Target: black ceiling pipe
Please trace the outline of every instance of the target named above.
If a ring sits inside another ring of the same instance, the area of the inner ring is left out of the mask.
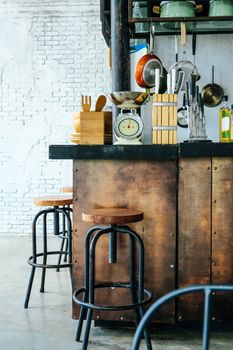
[[[111,40],[112,62],[112,91],[130,91],[130,40],[128,20],[128,1],[124,0],[111,0]]]

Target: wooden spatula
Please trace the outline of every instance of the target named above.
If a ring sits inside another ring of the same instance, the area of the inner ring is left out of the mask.
[[[104,95],[100,95],[97,100],[96,103],[95,107],[95,111],[98,112],[102,111],[102,109],[103,109],[105,105],[107,100],[105,96]]]

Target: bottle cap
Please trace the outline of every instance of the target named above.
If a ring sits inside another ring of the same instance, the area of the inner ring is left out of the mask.
[[[228,101],[228,95],[224,95],[222,98],[222,101]]]

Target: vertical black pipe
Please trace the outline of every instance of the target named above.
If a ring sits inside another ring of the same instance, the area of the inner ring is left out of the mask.
[[[116,263],[117,261],[117,234],[115,230],[113,230],[113,231],[109,233],[109,263]]]
[[[130,41],[128,19],[128,1],[124,0],[111,0],[111,40],[112,62],[112,91],[130,91]]]
[[[54,235],[59,235],[59,212],[55,210],[54,213]],[[58,206],[54,206],[54,209],[58,209],[59,208]]]

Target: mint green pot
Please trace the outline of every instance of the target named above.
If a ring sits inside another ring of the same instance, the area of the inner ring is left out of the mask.
[[[209,12],[209,16],[233,16],[233,1],[231,0],[212,0],[210,1]]]
[[[167,17],[194,17],[195,15],[195,3],[191,1],[184,1],[181,0],[177,1],[165,1],[161,3],[160,12],[160,17],[166,18]]]

